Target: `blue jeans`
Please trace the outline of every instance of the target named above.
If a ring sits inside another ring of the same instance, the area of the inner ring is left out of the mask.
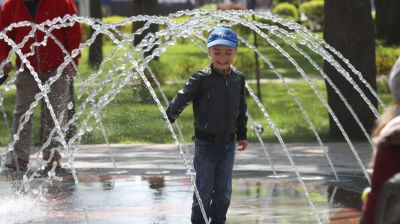
[[[195,145],[194,168],[196,172],[196,186],[199,192],[206,213],[209,220],[212,219],[211,224],[225,224],[227,211],[230,204],[232,188],[232,175],[235,153],[235,142],[233,141],[226,144],[216,144],[197,139],[196,138]],[[194,194],[193,199],[191,220],[193,224],[205,224],[196,195]]]

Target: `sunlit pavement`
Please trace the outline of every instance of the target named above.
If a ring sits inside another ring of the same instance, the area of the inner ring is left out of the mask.
[[[27,185],[23,180],[16,180],[4,175],[0,175],[0,223],[112,223],[167,224],[190,223],[190,213],[193,189],[190,179],[186,173],[180,153],[175,145],[113,145],[109,148],[104,145],[83,145],[73,154],[74,164],[78,178],[77,184],[71,175],[61,180],[35,179]],[[340,180],[336,181],[323,149],[314,144],[286,144],[296,168],[292,167],[286,154],[280,144],[267,144],[266,148],[271,158],[276,175],[267,160],[265,153],[259,144],[250,144],[247,151],[241,152],[237,151],[234,170],[233,195],[227,223],[318,223],[320,219],[322,223],[359,223],[360,192],[368,184],[360,167],[349,146],[343,143],[326,144],[330,158]],[[354,144],[364,165],[368,165],[372,150],[368,144]],[[185,157],[190,164],[193,154],[193,144],[184,148]],[[296,170],[304,183],[307,191],[311,198],[311,202],[308,201],[303,187],[297,178]],[[31,164],[38,157],[35,153],[31,158]],[[64,156],[65,162],[68,156]]]

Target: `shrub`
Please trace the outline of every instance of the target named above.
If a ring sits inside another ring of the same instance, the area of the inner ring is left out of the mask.
[[[118,26],[117,28],[119,32],[120,32],[122,36],[115,34],[117,33],[114,33],[115,37],[122,40],[123,36],[128,35],[132,33],[132,22],[127,22],[122,25],[123,26]],[[105,23],[116,23],[120,22],[125,19],[126,19],[126,17],[118,16],[112,16],[108,17],[105,17],[101,20]],[[105,38],[102,40],[106,41],[110,41],[110,37],[108,35],[104,35]]]
[[[157,79],[158,82],[162,84],[166,83],[165,82],[165,71],[168,66],[164,63],[159,60],[152,60],[149,65],[153,73]]]
[[[192,74],[197,70],[199,69],[198,62],[192,57],[181,57],[179,61],[176,61],[177,65],[176,67],[175,65],[173,70],[172,68],[172,72],[176,73],[180,80],[186,80]]]
[[[388,76],[380,75],[378,77],[377,75],[376,82],[377,88],[377,92],[382,93],[390,93],[390,90],[388,85],[388,81],[389,77]]]
[[[244,74],[246,75],[246,79],[255,79],[256,77],[256,64],[255,59],[254,52],[249,50],[243,51],[245,50],[240,50],[242,51],[239,51],[234,62],[234,66],[240,71]],[[264,64],[261,58],[259,58],[259,65],[260,72],[261,74],[264,69]]]
[[[279,4],[284,3],[289,3],[297,7],[298,6],[300,5],[301,1],[299,0],[273,0],[273,5],[272,3],[273,7],[274,7]]]
[[[295,21],[298,21],[299,17],[299,13],[298,10],[295,5],[288,3],[280,3],[276,5],[273,10],[273,13],[283,17],[287,19],[291,19]]]
[[[83,40],[87,41],[86,40],[90,37],[90,25],[89,25],[85,23],[81,23],[82,30],[83,34]]]
[[[315,0],[313,1],[305,2],[300,5],[300,11],[303,16],[304,14],[305,20],[305,25],[313,31],[319,31],[323,30],[324,20],[324,1],[322,0]]]
[[[247,40],[249,40],[250,37],[252,40],[253,35],[253,31],[249,28],[245,26],[242,25],[242,24],[238,24],[231,27],[240,37],[241,37]],[[249,20],[249,21],[253,19],[251,17],[247,19]]]
[[[379,45],[377,45],[376,50],[376,62],[377,76],[384,75],[384,76],[388,76],[392,67],[400,55],[400,48],[398,47],[386,47]]]
[[[208,10],[217,10],[217,6],[214,4],[206,4],[202,6],[201,5],[201,9]]]
[[[105,23],[116,23],[120,22],[128,17],[118,16],[108,16],[110,17],[105,17],[101,20]],[[123,25],[124,26],[120,26],[119,25],[118,30],[123,33],[129,33],[129,35],[132,31],[132,23],[130,22],[128,22]]]

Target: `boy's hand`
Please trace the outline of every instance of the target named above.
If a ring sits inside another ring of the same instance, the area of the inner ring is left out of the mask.
[[[247,144],[247,140],[239,140],[238,145],[239,145],[238,148],[239,151],[243,151],[247,148],[248,142]]]
[[[170,123],[174,123],[178,116],[177,115],[173,113],[173,107],[170,106],[172,105],[169,105],[166,111],[167,116]]]

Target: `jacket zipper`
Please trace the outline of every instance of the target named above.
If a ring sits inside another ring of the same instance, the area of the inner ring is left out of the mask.
[[[229,103],[228,100],[229,102],[228,91],[228,78],[227,76],[223,77],[225,78],[225,85],[226,83],[225,90],[225,99],[226,97],[225,104],[225,114],[224,118],[225,124],[225,131],[227,131],[227,123],[228,117],[227,119],[228,113],[228,107]]]
[[[204,128],[207,128],[208,126],[208,117],[206,112],[205,120],[205,124]],[[207,102],[208,100],[207,105],[209,105],[210,98],[210,94],[208,89],[207,92]]]

